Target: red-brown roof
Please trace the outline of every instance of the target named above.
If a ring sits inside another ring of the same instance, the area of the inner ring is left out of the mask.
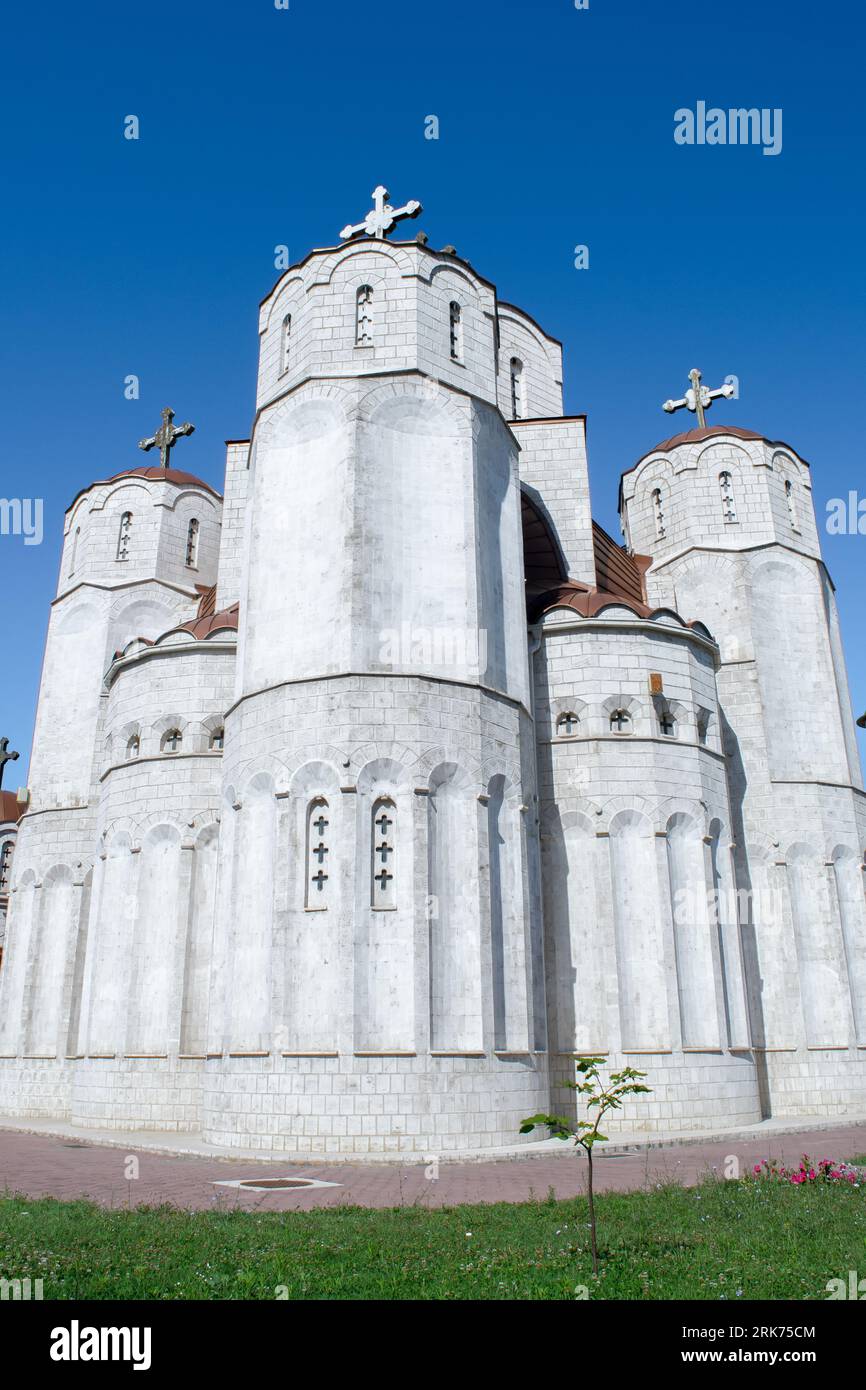
[[[139,477],[146,480],[167,482],[176,486],[193,486],[205,489],[218,499],[222,501],[222,495],[208,483],[189,473],[171,468],[166,469],[156,466],[143,465],[116,474],[107,479],[95,480],[77,493],[67,509],[68,512],[85,493],[93,487],[115,482],[127,478]]]
[[[614,540],[597,522],[593,521],[592,527],[596,585],[599,591],[622,596],[631,602],[642,604],[646,597],[644,574],[652,562],[651,558],[632,554]]]
[[[204,640],[213,633],[222,630],[237,630],[239,625],[239,603],[218,613],[198,617],[180,625],[171,631],[188,631],[198,640]]]
[[[218,496],[214,489],[208,484],[196,476],[186,472],[170,468],[164,469],[158,466],[138,466],[112,476],[108,481],[113,482],[125,477],[139,477],[151,480],[164,481],[178,486],[191,485],[204,488]]]
[[[780,440],[772,440],[763,434],[737,426],[712,425],[701,429],[697,428],[676,435],[658,444],[641,457],[636,464],[623,472],[623,477],[638,468],[643,461],[653,453],[669,451],[679,446],[700,443],[712,437],[731,436],[747,441],[763,441],[772,446],[778,446],[800,456],[790,445]],[[807,460],[801,460],[808,467]]]
[[[651,452],[666,451],[683,444],[698,443],[710,437],[721,435],[731,435],[746,440],[759,441],[764,437],[758,433],[741,427],[714,425],[682,432],[656,445]]]
[[[216,585],[211,586],[195,585],[200,597],[197,615],[198,618],[209,617],[215,613],[216,591]]]
[[[650,619],[660,613],[667,613],[683,622],[687,628],[705,628],[705,624],[682,620],[671,608],[651,608],[647,604],[622,595],[596,589],[591,589],[570,580],[556,589],[539,596],[529,605],[529,620],[536,623],[544,614],[555,609],[569,608],[584,618],[592,618],[604,609],[612,606],[625,607],[641,619]]]
[[[17,823],[23,814],[25,808],[17,802],[15,793],[8,791],[0,791],[0,823]]]

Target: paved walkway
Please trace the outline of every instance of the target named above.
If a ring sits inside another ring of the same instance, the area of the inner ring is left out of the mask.
[[[166,1155],[144,1148],[95,1145],[80,1139],[0,1129],[0,1190],[32,1197],[87,1198],[106,1206],[169,1203],[189,1209],[228,1207],[279,1210],[341,1205],[376,1207],[435,1206],[544,1198],[551,1189],[561,1199],[584,1191],[585,1163],[562,1144],[558,1151],[486,1162],[441,1162],[438,1166],[395,1163],[260,1162],[198,1155]],[[866,1154],[866,1123],[833,1129],[823,1128],[793,1133],[769,1132],[754,1137],[646,1148],[643,1152],[597,1151],[597,1185],[600,1190],[631,1190],[669,1180],[692,1184],[714,1168],[723,1177],[727,1157],[735,1155],[743,1173],[758,1160],[771,1155],[795,1163],[803,1153],[839,1161]],[[256,1192],[221,1184],[256,1178],[271,1181],[280,1178],[312,1178],[335,1186]],[[138,1178],[129,1181],[126,1175],[130,1155],[138,1159]]]

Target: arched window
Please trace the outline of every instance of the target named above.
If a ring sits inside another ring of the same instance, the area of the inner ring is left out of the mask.
[[[699,708],[697,714],[697,730],[699,743],[705,747],[708,743],[709,733],[711,718],[711,712],[703,708]]]
[[[799,530],[799,526],[797,504],[794,490],[794,486],[791,480],[785,480],[785,492],[791,527],[795,530]]]
[[[723,514],[726,523],[737,523],[737,516],[734,495],[732,473],[725,471],[719,475],[719,482],[721,494]]]
[[[284,374],[288,369],[290,357],[291,336],[292,328],[292,318],[291,314],[287,314],[282,321],[281,332],[280,355],[280,374]]]
[[[121,517],[118,540],[117,553],[116,557],[118,561],[125,561],[129,559],[133,514],[130,512],[125,512]]]
[[[81,532],[81,527],[78,525],[74,533],[71,552],[71,556],[69,573],[70,577],[75,573],[77,562],[78,550]]]
[[[463,362],[463,333],[462,310],[459,303],[452,301],[450,305],[450,352],[452,360]]]
[[[659,713],[658,718],[659,730],[662,736],[669,738],[677,738],[677,722],[669,708],[663,708]]]
[[[626,735],[631,733],[632,727],[632,721],[631,716],[627,710],[623,709],[616,709],[611,713],[610,720],[610,731],[618,735]]]
[[[199,539],[200,525],[198,519],[194,518],[189,521],[186,554],[186,566],[192,568],[197,568],[198,560]]]
[[[572,712],[564,712],[559,715],[556,722],[556,732],[559,737],[572,737],[577,734],[579,723],[578,716]]]
[[[224,747],[224,727],[218,727],[211,732],[209,743],[210,751],[223,751]]]
[[[371,286],[365,285],[359,288],[356,295],[356,346],[371,346],[373,341],[372,336],[372,314],[373,290]]]
[[[387,798],[381,798],[374,804],[372,819],[372,880],[371,901],[374,908],[380,910],[394,909],[396,905],[396,810],[393,802]]]
[[[330,863],[330,814],[327,799],[319,797],[310,802],[307,815],[306,840],[306,856],[307,870],[305,907],[309,910],[327,910],[329,903],[331,878]]]
[[[0,850],[0,893],[8,894],[11,877],[11,870],[13,850],[13,841],[6,840]]]
[[[523,419],[525,415],[524,370],[523,363],[516,357],[512,357],[510,364],[511,411],[511,419]]]
[[[126,760],[132,760],[138,758],[140,751],[140,738],[138,734],[132,734],[129,738],[126,745]]]
[[[182,744],[182,734],[179,729],[175,728],[165,732],[161,741],[161,749],[164,753],[168,753],[172,754],[180,751]]]
[[[664,514],[661,489],[657,488],[652,491],[652,501],[657,539],[661,539],[665,537],[666,531],[665,518]]]

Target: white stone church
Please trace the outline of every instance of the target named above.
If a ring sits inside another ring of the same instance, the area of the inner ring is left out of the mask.
[[[584,417],[562,415],[562,346],[453,250],[385,234],[418,204],[394,212],[379,189],[374,214],[286,271],[260,306],[258,395],[250,439],[229,441],[224,495],[174,465],[185,446],[166,411],[155,459],[84,485],[67,510],[58,588],[51,610],[28,788],[3,809],[8,930],[0,981],[0,1112],[100,1129],[198,1132],[213,1145],[300,1154],[444,1153],[517,1143],[520,1119],[541,1109],[568,1112],[574,1054],[599,1054],[647,1072],[651,1091],[622,1114],[624,1130],[705,1131],[788,1117],[866,1115],[866,809],[832,582],[820,555],[808,465],[792,447],[741,427],[705,424],[658,444],[622,474],[620,546],[591,517]],[[710,396],[696,374],[686,402],[702,422]]]

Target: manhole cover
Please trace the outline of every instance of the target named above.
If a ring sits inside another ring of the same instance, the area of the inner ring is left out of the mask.
[[[255,1180],[242,1180],[238,1185],[243,1188],[251,1188],[257,1190],[303,1188],[317,1185],[313,1180],[305,1179],[257,1179]]]
[[[315,1179],[300,1177],[257,1177],[248,1179],[234,1180],[225,1180],[214,1182],[213,1186],[241,1189],[252,1192],[263,1192],[301,1190],[316,1188],[326,1188],[342,1186],[341,1184]]]

